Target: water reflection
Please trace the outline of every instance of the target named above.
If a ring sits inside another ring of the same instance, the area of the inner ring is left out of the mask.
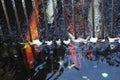
[[[53,80],[60,80],[58,79],[62,80],[61,78],[65,76],[67,77],[66,80],[69,80],[68,76],[70,77],[69,73],[69,71],[71,75],[71,72],[81,74],[83,74],[79,72],[83,71],[88,75],[90,74],[86,72],[91,71],[94,75],[98,76],[98,75],[94,73],[94,68],[95,69],[99,72],[101,72],[101,78],[103,74],[102,74],[100,66],[103,67],[105,67],[106,70],[108,68],[113,69],[114,67],[116,71],[119,68],[120,63],[120,54],[119,50],[120,50],[119,44],[114,43],[115,48],[111,50],[110,45],[111,45],[107,40],[106,42],[98,43],[91,43],[83,44],[85,43],[80,43],[76,45],[75,46],[76,53],[75,57],[73,58],[74,55],[71,55],[70,53],[70,49],[72,48],[68,47],[71,45],[66,45],[62,43],[62,45],[58,46],[55,44],[50,45],[52,46],[43,46],[43,48],[41,54],[42,56],[41,57],[43,60],[43,62],[39,63],[39,65],[33,69],[35,69],[35,72],[31,79],[40,79]],[[78,76],[77,77],[77,78],[73,80],[77,80],[78,77],[82,77],[77,75],[76,76],[72,76],[74,77]],[[90,80],[88,79],[92,77],[90,77],[86,79],[81,79],[82,80]],[[108,65],[113,66],[113,67],[110,68]],[[76,62],[74,62],[74,60],[76,57]],[[42,54],[45,54],[44,57]],[[115,68],[116,65],[118,68]],[[42,61],[41,59],[40,61]],[[67,76],[66,74],[67,72]],[[116,77],[118,77],[117,75]],[[93,70],[93,73],[92,71]],[[84,78],[84,75],[83,77]]]
[[[22,53],[20,50],[24,47],[16,44],[12,45],[14,46],[8,47],[8,45],[2,44],[4,46],[0,46],[0,58],[1,56],[0,61],[1,66],[3,65],[7,67],[3,67],[0,67],[1,70],[4,68],[4,69],[8,67],[6,66],[8,65],[10,65],[8,69],[14,73],[15,79],[16,80],[23,80],[27,79],[32,80],[64,80],[62,79],[69,80],[79,80],[77,79],[84,80],[96,80],[96,77],[100,78],[97,80],[103,80],[101,79],[107,80],[111,80],[115,78],[115,80],[119,80],[119,75],[116,75],[120,73],[119,69],[120,61],[120,44],[116,42],[114,42],[114,44],[115,48],[111,50],[110,45],[112,44],[107,41],[104,42],[99,43],[88,43],[86,44],[82,43],[76,44],[75,43],[74,48],[70,48],[73,46],[69,45],[65,45],[64,43],[61,43],[61,45],[57,45],[56,42],[49,46],[46,44],[44,44],[36,48],[40,49],[40,53],[37,55],[33,69],[29,70],[26,68],[24,66],[23,59]],[[77,55],[73,55],[70,52],[71,51],[70,49],[74,50],[75,48],[76,54]],[[13,72],[13,67],[16,70],[14,71]],[[19,50],[20,54],[17,54]],[[16,47],[16,46],[20,46],[21,47]],[[1,71],[0,72],[1,73],[0,76],[2,75]],[[73,56],[75,57],[73,58],[72,56]]]

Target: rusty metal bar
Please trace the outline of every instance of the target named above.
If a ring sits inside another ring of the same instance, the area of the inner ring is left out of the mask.
[[[94,24],[95,26],[94,21],[94,0],[92,0],[92,23],[93,29],[92,36],[95,37],[95,29],[94,26],[95,28]]]
[[[54,2],[55,4],[54,0],[52,0],[53,9],[54,13],[54,20],[56,29],[54,30],[56,30],[55,33],[59,35],[57,35],[60,39],[60,36],[58,32],[58,28],[56,18],[56,11],[55,6]]]
[[[104,31],[105,27],[104,29],[104,0],[102,0],[102,38],[105,38]]]
[[[114,0],[112,0],[112,18],[111,31],[111,38],[113,36],[114,24]]]
[[[46,8],[45,10],[44,0],[42,0],[42,4],[44,13],[44,18],[45,22],[46,30],[45,34],[48,36],[48,40],[50,38],[49,33],[49,31],[47,21]]]
[[[25,17],[27,24],[29,32],[30,38],[31,43],[32,41],[31,29],[29,23],[27,12],[25,2],[25,0],[22,0],[22,5]]]
[[[65,18],[65,11],[64,0],[62,0],[62,9],[64,21],[64,28],[65,30],[63,36],[64,34],[64,39],[67,35],[67,26]]]
[[[86,32],[84,20],[84,15],[85,7],[84,9],[85,5],[84,7],[85,3],[85,0],[82,0],[82,12],[83,22],[84,34],[84,38],[86,37],[86,33],[85,30]]]
[[[19,20],[17,11],[16,7],[15,2],[14,0],[10,0],[12,1],[12,4],[15,16],[18,28],[18,30],[20,34],[20,36],[25,43],[25,41],[23,37],[21,29]]]
[[[6,19],[9,32],[9,34],[13,33],[11,32],[11,28],[8,15],[7,12],[4,0],[1,0],[2,5],[5,16]]]
[[[75,40],[77,38],[76,31],[75,21],[75,17],[74,6],[74,0],[72,0],[72,20],[74,28],[75,34]]]
[[[22,4],[25,17],[27,24],[29,32],[30,38],[31,43],[33,41],[32,38],[31,29],[29,23],[27,12],[25,2],[25,0],[22,0]],[[34,46],[31,46],[32,50],[32,51],[34,58],[36,58]]]
[[[36,8],[34,0],[30,0],[32,1],[32,6],[34,11],[34,15],[36,20],[37,27],[38,35],[39,40],[41,35],[40,29],[39,31],[41,24],[40,26],[39,20],[37,16]]]

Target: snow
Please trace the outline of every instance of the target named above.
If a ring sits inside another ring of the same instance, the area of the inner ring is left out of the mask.
[[[50,46],[52,43],[52,41],[45,41],[46,44]]]
[[[39,45],[37,46],[43,45],[41,44],[43,43],[38,40],[32,40],[34,41],[29,44],[34,45]]]
[[[98,39],[99,38],[95,38],[91,37],[90,40],[90,42],[96,43]]]
[[[108,77],[108,73],[104,73],[106,72],[102,73],[102,75],[104,78]]]
[[[60,39],[56,41],[57,45],[61,45],[61,40]]]
[[[66,41],[64,39],[63,43],[67,45],[72,41],[69,39]]]

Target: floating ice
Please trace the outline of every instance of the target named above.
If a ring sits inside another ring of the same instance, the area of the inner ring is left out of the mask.
[[[102,75],[104,78],[108,77],[108,73],[102,73]]]

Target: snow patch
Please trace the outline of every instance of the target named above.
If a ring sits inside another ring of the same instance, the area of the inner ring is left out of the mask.
[[[108,73],[102,73],[102,75],[104,78],[108,77]]]

